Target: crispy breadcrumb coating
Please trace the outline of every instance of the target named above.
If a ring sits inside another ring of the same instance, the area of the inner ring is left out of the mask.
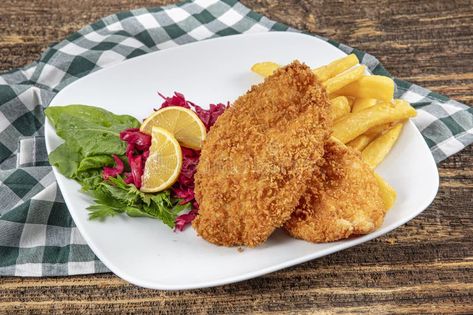
[[[324,89],[307,66],[296,61],[277,71],[262,83],[254,86],[244,95],[238,98],[233,105],[222,114],[210,131],[204,144],[195,177],[195,193],[199,206],[199,214],[192,223],[198,234],[211,243],[228,246],[246,245],[252,247],[259,245],[267,239],[273,231],[289,219],[301,196],[306,190],[307,184],[324,153],[324,143],[328,138],[331,125],[328,99]]]
[[[378,228],[383,222],[385,211],[384,203],[379,193],[379,188],[372,169],[362,160],[360,154],[354,150],[338,142],[329,140],[325,146],[324,164],[314,174],[306,192],[302,197],[297,208],[292,215],[290,220],[283,225],[290,235],[296,238],[317,243],[335,241],[347,238],[353,235],[367,234]]]

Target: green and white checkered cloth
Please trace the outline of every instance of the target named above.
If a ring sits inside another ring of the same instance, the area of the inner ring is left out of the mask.
[[[205,39],[236,34],[275,31],[297,31],[253,12],[235,0],[197,0],[159,8],[140,9],[109,16],[73,34],[44,52],[40,60],[27,67],[0,75],[0,275],[33,276],[68,275],[107,272],[107,268],[100,262],[87,245],[71,219],[48,162],[43,137],[44,109],[58,91],[72,82],[90,73],[116,64],[124,60],[151,52]],[[396,79],[397,88],[396,97],[406,99],[418,109],[418,115],[414,120],[438,162],[457,152],[473,142],[473,109],[467,106],[418,86]],[[389,75],[376,58],[356,49],[328,40],[332,44],[347,53],[354,52],[374,74]]]

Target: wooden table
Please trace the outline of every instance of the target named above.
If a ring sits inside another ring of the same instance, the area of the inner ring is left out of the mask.
[[[65,311],[135,312],[158,311],[165,313],[307,312],[328,311],[332,312],[459,313],[473,312],[473,149],[471,146],[440,164],[441,183],[437,198],[429,208],[415,219],[385,236],[351,249],[249,281],[215,288],[180,292],[165,292],[142,289],[123,281],[111,274],[50,278],[0,278],[0,312],[30,309],[36,312]],[[381,1],[371,0],[353,1],[302,1],[244,0],[247,6],[269,17],[297,28],[312,31],[369,52],[378,57],[393,74],[469,104],[473,105],[473,1]],[[168,1],[120,0],[83,1],[5,0],[0,2],[0,69],[6,70],[24,65],[36,59],[49,43],[60,40],[68,34],[101,17],[123,10],[172,2]]]

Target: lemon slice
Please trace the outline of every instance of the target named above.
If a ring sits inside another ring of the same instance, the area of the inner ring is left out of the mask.
[[[152,142],[150,149],[150,154],[146,162],[142,180],[141,192],[158,192],[170,187],[177,179],[182,167],[182,154],[180,145],[174,136],[168,131],[159,127],[153,127],[151,132]]]
[[[154,113],[143,122],[139,130],[150,135],[153,127],[161,127],[172,133],[174,136],[182,146],[193,149],[200,150],[206,137],[206,128],[198,116],[191,110],[186,108],[175,106],[171,106],[160,109]]]

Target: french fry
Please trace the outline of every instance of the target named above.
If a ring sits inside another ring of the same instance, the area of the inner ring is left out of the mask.
[[[358,64],[359,62],[358,58],[353,53],[347,56],[336,60],[332,62],[327,65],[314,69],[313,72],[322,82],[334,77],[343,72]]]
[[[337,91],[337,95],[352,96],[358,98],[371,98],[380,100],[388,102],[392,100],[394,95],[394,81],[390,78],[384,76],[374,75],[370,75],[368,76],[364,76],[358,80],[348,85]]]
[[[415,116],[416,112],[414,108],[412,108],[408,102],[401,100],[394,100],[392,105],[388,103],[381,103],[356,113],[352,113],[348,114],[337,122],[334,124],[332,135],[343,143],[347,143],[364,133],[373,127],[395,121],[402,120]]]
[[[321,83],[326,87],[327,94],[331,94],[338,91],[349,84],[358,80],[363,77],[367,66],[362,65],[357,67],[350,69],[338,75]],[[344,95],[346,94],[340,93],[339,95]]]
[[[347,97],[348,103],[349,101],[350,108],[352,108],[354,103],[355,99],[354,97]]]
[[[364,134],[368,135],[372,135],[377,136],[389,129],[393,127],[397,122],[392,122],[388,123],[376,126],[371,128],[364,133]]]
[[[347,147],[348,146],[360,152],[378,135],[374,134],[368,134],[366,133],[359,136],[353,140],[347,143]]]
[[[394,205],[396,198],[397,194],[393,187],[385,181],[382,177],[375,173],[374,173],[378,184],[379,190],[379,194],[383,200],[385,207],[386,211],[390,209]]]
[[[350,55],[336,60],[324,66],[319,67],[312,70],[313,72],[317,76],[320,81],[325,81],[345,71],[358,64],[359,62],[358,58],[354,54],[350,54]],[[266,77],[270,75],[277,69],[282,66],[272,62],[261,62],[253,65],[251,69],[254,72],[264,77]]]
[[[352,111],[353,112],[358,112],[366,108],[373,106],[377,103],[377,100],[376,99],[366,98],[356,98],[353,104]]]
[[[364,133],[348,143],[347,145],[361,152],[367,145],[377,137],[394,126],[397,122],[392,122],[390,123],[384,124],[373,127]]]
[[[370,167],[374,168],[382,162],[387,155],[391,150],[398,138],[402,130],[403,124],[402,122],[397,124],[389,130],[375,139],[370,143],[366,147],[361,154],[363,159]]]
[[[273,62],[261,62],[253,65],[251,68],[252,71],[264,77],[270,76],[274,71],[280,67],[281,66]]]
[[[349,113],[350,112],[350,108],[349,103],[347,98],[343,96],[339,96],[332,99],[330,101],[331,108],[332,118],[334,121]]]

